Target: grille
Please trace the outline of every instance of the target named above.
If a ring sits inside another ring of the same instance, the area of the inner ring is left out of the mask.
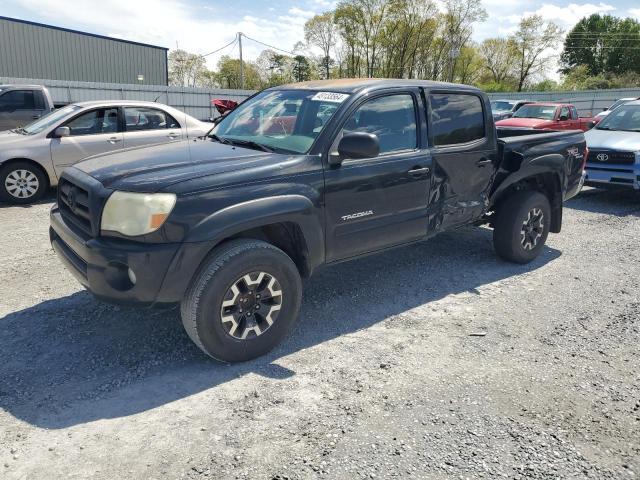
[[[89,236],[93,236],[92,219],[89,193],[86,189],[75,184],[65,178],[61,178],[58,188],[58,203],[61,215],[66,222],[73,227],[75,227],[83,233]]]
[[[635,164],[635,152],[600,151],[591,151],[590,149],[588,161],[596,164],[600,163],[605,164]]]

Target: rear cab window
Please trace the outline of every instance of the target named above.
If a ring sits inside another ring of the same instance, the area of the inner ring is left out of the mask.
[[[482,140],[486,135],[485,115],[481,98],[471,93],[433,93],[429,95],[431,123],[430,129],[433,146],[449,146],[466,144]]]
[[[0,96],[0,111],[7,112],[11,112],[19,110],[36,110],[34,96],[34,92],[30,90],[10,90]]]

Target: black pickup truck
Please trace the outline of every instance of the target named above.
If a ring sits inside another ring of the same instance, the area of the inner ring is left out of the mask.
[[[211,357],[226,361],[243,361],[264,354],[281,340],[297,317],[302,295],[302,280],[319,267],[417,241],[460,226],[488,224],[494,228],[494,247],[502,259],[525,264],[540,254],[549,232],[561,232],[563,201],[575,195],[582,186],[586,147],[583,132],[534,133],[521,130],[495,130],[488,97],[473,87],[424,81],[362,79],[309,82],[271,88],[252,96],[219,122],[206,139],[135,149],[89,159],[66,170],[59,181],[57,204],[51,210],[50,238],[55,251],[77,279],[100,299],[147,304],[181,302],[181,314],[185,329],[196,344]]]

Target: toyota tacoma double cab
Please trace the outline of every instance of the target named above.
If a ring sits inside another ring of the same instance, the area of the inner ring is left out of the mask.
[[[61,260],[80,282],[100,299],[143,304],[180,303],[183,326],[196,345],[213,358],[231,362],[252,359],[274,348],[296,320],[302,298],[302,279],[310,276],[317,268],[428,238],[464,225],[492,225],[495,249],[502,259],[519,263],[530,262],[541,253],[549,232],[561,232],[563,201],[575,195],[582,186],[586,145],[582,131],[537,133],[495,129],[488,97],[475,87],[415,80],[354,79],[306,82],[267,89],[247,99],[220,121],[206,138],[128,150],[91,158],[66,169],[60,179],[57,202],[51,210],[50,242]]]

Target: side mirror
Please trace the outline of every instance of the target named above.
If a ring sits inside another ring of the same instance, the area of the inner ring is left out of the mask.
[[[563,115],[559,117],[559,121],[567,121],[569,119],[567,115]]]
[[[58,127],[54,132],[54,136],[57,138],[67,137],[71,135],[70,128],[65,126],[61,127]]]
[[[330,157],[329,164],[340,164],[345,159],[356,159],[373,158],[378,156],[380,152],[380,147],[378,137],[374,134],[363,132],[352,132],[344,135],[338,145],[338,152],[339,156]]]

